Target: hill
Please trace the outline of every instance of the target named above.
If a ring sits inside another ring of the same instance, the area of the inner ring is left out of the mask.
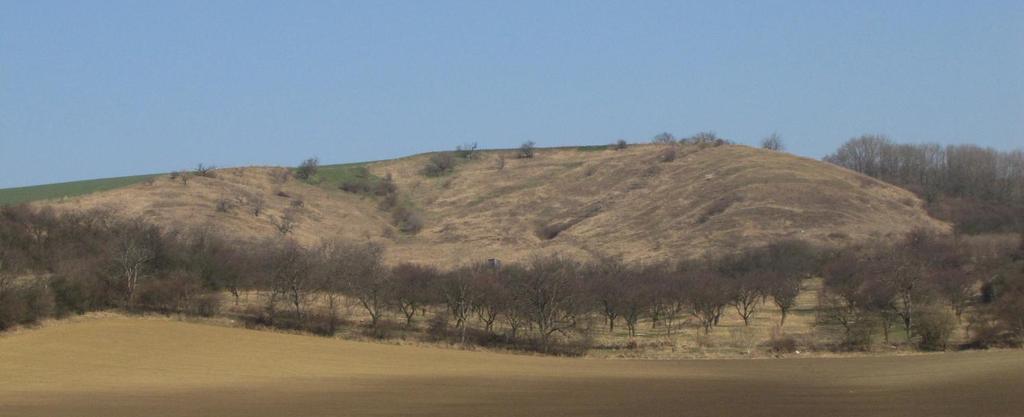
[[[902,356],[752,360],[630,361],[569,359],[354,342],[146,318],[107,317],[52,324],[41,329],[0,336],[0,415],[35,416],[189,416],[193,415],[252,416],[420,415],[425,416],[619,415],[652,416],[687,414],[697,416],[752,414],[762,416],[822,415],[837,416],[892,415],[910,416],[1015,415],[1024,405],[1018,386],[1024,374],[1022,351],[1001,351]]]
[[[324,166],[311,181],[299,181],[283,168],[257,167],[216,170],[211,177],[193,176],[187,182],[165,175],[125,187],[58,201],[37,203],[67,210],[108,208],[175,228],[211,227],[245,240],[275,235],[284,218],[295,223],[290,235],[305,245],[331,238],[371,240],[387,245],[389,258],[449,266],[485,258],[521,259],[541,250],[585,258],[600,254],[622,255],[626,260],[657,260],[764,244],[774,239],[793,237],[824,244],[838,244],[903,233],[917,227],[948,231],[948,225],[928,217],[921,200],[908,191],[836,166],[798,156],[735,145],[716,146],[677,145],[675,159],[664,163],[665,145],[636,145],[622,151],[599,147],[540,149],[532,159],[515,159],[509,151],[476,152],[471,159],[457,158],[453,172],[431,178],[420,171],[436,153],[363,164]],[[424,227],[416,234],[397,229],[394,214],[373,191],[389,173],[397,187],[397,205],[418,217]]]

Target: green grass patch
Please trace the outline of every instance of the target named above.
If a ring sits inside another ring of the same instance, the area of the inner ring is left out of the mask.
[[[371,173],[368,169],[365,163],[351,163],[349,164],[326,165],[319,167],[317,174],[307,181],[312,184],[331,189],[341,189],[345,191],[360,194],[371,194],[384,179]]]
[[[125,187],[157,177],[162,174],[152,174],[148,175],[129,176],[69,182],[16,188],[0,189],[0,205],[26,203],[36,201],[78,196]]]

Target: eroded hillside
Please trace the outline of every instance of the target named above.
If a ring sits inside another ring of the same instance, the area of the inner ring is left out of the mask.
[[[307,245],[329,238],[372,240],[387,245],[389,259],[450,266],[486,258],[521,259],[539,251],[554,251],[583,258],[598,254],[621,255],[628,260],[651,260],[700,255],[706,252],[758,245],[778,238],[795,237],[820,243],[841,244],[876,236],[897,235],[918,227],[945,230],[948,226],[929,217],[913,193],[826,163],[787,154],[739,146],[702,147],[694,145],[676,145],[676,159],[664,162],[665,145],[637,145],[624,150],[583,148],[540,149],[533,159],[516,159],[511,151],[478,151],[472,159],[459,159],[453,173],[431,178],[420,173],[430,154],[367,164],[368,171],[380,178],[391,173],[404,204],[419,213],[424,225],[418,234],[401,233],[393,224],[392,215],[380,208],[379,197],[342,191],[329,179],[315,186],[286,175],[282,168],[237,168],[217,170],[213,178],[193,176],[186,184],[167,175],[134,186],[46,204],[65,209],[110,208],[170,227],[212,227],[239,238],[254,239],[279,235],[278,227],[286,216],[294,221],[294,228],[288,235]]]

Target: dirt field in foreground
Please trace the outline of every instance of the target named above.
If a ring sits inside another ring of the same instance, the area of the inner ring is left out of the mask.
[[[640,361],[555,358],[362,343],[152,319],[114,317],[67,323],[0,337],[0,416],[342,416],[355,415],[504,416],[693,416],[718,415],[771,416],[821,415],[830,416],[1018,416],[1024,413],[1024,350],[877,357],[757,360]]]

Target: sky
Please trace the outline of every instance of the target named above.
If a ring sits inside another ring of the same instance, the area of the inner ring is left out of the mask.
[[[177,170],[196,166],[293,165],[312,155],[329,164],[384,159],[476,142],[483,148],[514,147],[529,139],[541,146],[645,142],[664,130],[685,137],[704,130],[749,145],[776,131],[793,153],[819,159],[849,138],[868,133],[884,134],[900,142],[974,143],[1006,150],[1024,146],[1024,1],[596,1],[207,1],[0,1],[0,188]]]

